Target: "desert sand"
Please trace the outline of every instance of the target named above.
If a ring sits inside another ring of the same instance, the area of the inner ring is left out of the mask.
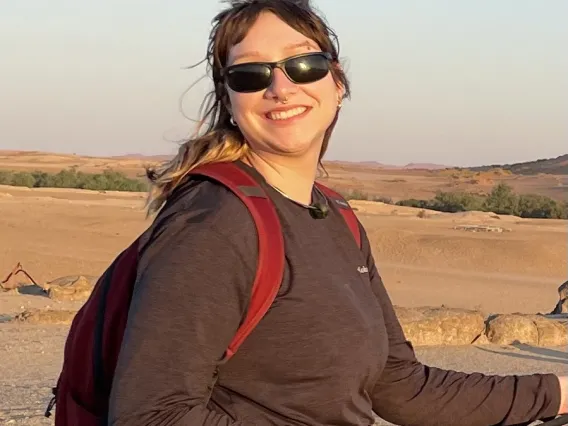
[[[477,310],[485,313],[527,313],[550,312],[558,300],[557,288],[566,278],[568,267],[568,222],[559,220],[533,220],[475,212],[452,214],[433,212],[418,215],[418,210],[373,202],[353,201],[353,206],[367,230],[382,277],[395,305],[404,307],[445,306]],[[62,189],[32,189],[0,186],[0,280],[4,279],[17,262],[21,263],[37,282],[41,284],[66,275],[100,275],[116,255],[150,224],[143,209],[146,194]],[[42,416],[59,370],[68,325],[37,325],[9,321],[15,315],[29,308],[77,309],[82,302],[55,301],[43,296],[0,292],[0,391],[3,401],[0,405],[0,424],[27,425],[49,425],[52,421]],[[568,358],[565,347],[537,348],[526,345],[485,345],[449,347],[418,347],[418,356],[425,363],[455,370],[505,374],[541,372],[567,373]],[[459,181],[441,171],[409,170],[383,170],[339,164],[328,164],[330,177],[326,179],[337,187],[357,189],[390,198],[429,197],[439,188],[478,186],[480,191],[487,190],[487,182]],[[85,171],[95,172],[111,166],[132,176],[142,174],[142,160],[134,158],[102,159],[35,153],[0,152],[0,169],[57,171],[75,164]],[[495,175],[490,182],[508,180],[517,190],[558,196],[557,185],[560,178],[552,176],[521,177]],[[501,232],[470,232],[473,225],[496,226]]]

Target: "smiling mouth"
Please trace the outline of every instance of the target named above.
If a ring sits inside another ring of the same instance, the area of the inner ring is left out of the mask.
[[[266,116],[268,119],[276,121],[282,121],[290,119],[298,116],[306,112],[309,108],[302,106],[300,107],[295,107],[288,110],[282,111],[272,111],[267,113]]]

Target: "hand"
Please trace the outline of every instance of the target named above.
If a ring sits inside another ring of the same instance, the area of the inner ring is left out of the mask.
[[[561,391],[561,400],[559,414],[568,414],[568,376],[559,376],[560,387]]]

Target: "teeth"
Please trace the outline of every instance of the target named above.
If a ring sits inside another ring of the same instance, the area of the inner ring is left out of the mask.
[[[305,112],[307,108],[305,107],[298,107],[286,111],[282,111],[270,112],[268,115],[269,118],[273,120],[284,120],[296,116]]]

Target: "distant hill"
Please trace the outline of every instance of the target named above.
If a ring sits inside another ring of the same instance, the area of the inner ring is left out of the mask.
[[[136,159],[146,161],[155,161],[157,162],[168,161],[172,159],[174,155],[148,155],[136,153],[126,153],[128,154],[112,156],[110,158],[119,160],[132,159]]]
[[[331,160],[326,163],[337,164],[358,165],[366,167],[375,167],[380,169],[391,170],[437,170],[446,169],[450,167],[446,165],[435,164],[429,163],[409,163],[405,165],[395,165],[382,163],[375,161],[352,161]]]
[[[445,165],[429,163],[408,163],[407,165],[400,167],[403,169],[412,169],[439,170],[446,169],[450,166]]]
[[[568,153],[555,158],[545,159],[541,159],[534,161],[510,164],[498,165],[491,165],[472,167],[466,168],[473,171],[485,171],[496,168],[500,168],[519,175],[535,175],[540,173],[560,175],[568,175]]]

